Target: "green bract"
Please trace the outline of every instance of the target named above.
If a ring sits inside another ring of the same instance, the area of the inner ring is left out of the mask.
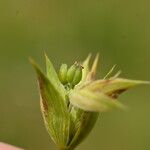
[[[46,127],[52,139],[56,143],[60,150],[73,150],[89,133],[93,127],[98,117],[99,112],[103,112],[108,111],[115,108],[125,108],[117,99],[120,94],[130,88],[140,84],[146,84],[150,82],[138,81],[118,78],[118,73],[113,77],[108,78],[114,68],[114,66],[111,70],[105,77],[104,79],[100,79],[96,80],[96,71],[98,60],[98,55],[97,55],[91,68],[89,68],[89,62],[92,55],[89,55],[82,65],[83,67],[76,63],[74,64],[68,69],[66,64],[64,64],[60,67],[59,78],[50,60],[46,56],[46,74],[44,74],[36,63],[32,60],[30,60],[37,74],[41,100],[40,99],[41,109],[42,113]]]

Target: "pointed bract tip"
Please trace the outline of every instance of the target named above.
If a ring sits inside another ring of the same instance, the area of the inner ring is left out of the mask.
[[[47,53],[44,51],[44,55],[46,60],[49,60]]]
[[[114,65],[113,66],[105,76],[103,79],[107,79],[109,76],[110,78],[110,76],[113,72],[116,67],[116,64]]]
[[[150,84],[150,81],[145,81],[139,80],[135,80],[122,78],[118,78],[116,79],[121,81],[122,80],[124,82],[129,82],[137,84]]]
[[[150,81],[145,81],[139,80],[135,80],[136,83],[141,84],[150,84]]]
[[[35,70],[37,74],[38,75],[39,75],[43,74],[39,66],[34,60],[35,59],[33,59],[30,57],[29,56],[29,61]]]
[[[82,64],[84,66],[88,66],[89,68],[89,63],[92,56],[92,55],[93,54],[89,53],[85,60]]]
[[[30,63],[32,66],[36,66],[36,64],[33,58],[30,57],[28,58]]]
[[[92,54],[90,52],[87,57],[87,58],[89,61],[92,56]]]
[[[91,72],[94,72],[95,74],[96,71],[99,59],[99,53],[97,53],[92,66]]]
[[[119,77],[122,72],[120,69],[114,76],[109,79],[115,79]]]
[[[97,67],[99,59],[99,55],[98,52],[95,58],[91,69],[88,75],[87,76],[87,80],[91,80],[95,79]]]

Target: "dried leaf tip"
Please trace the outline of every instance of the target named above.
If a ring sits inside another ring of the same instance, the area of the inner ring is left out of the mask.
[[[95,58],[91,68],[88,74],[87,75],[87,79],[86,80],[88,81],[95,80],[96,76],[96,72],[98,64],[99,58],[99,53],[98,53]]]

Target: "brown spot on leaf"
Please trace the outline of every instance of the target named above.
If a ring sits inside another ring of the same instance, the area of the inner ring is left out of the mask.
[[[40,95],[41,110],[44,112],[45,116],[46,115],[48,111],[48,106],[45,100],[44,101]]]
[[[126,91],[128,89],[121,89],[114,91],[108,94],[111,98],[117,99],[119,95]]]

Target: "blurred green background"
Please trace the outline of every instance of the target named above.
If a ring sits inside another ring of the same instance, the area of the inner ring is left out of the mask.
[[[45,50],[57,69],[61,62],[65,62],[70,65],[76,60],[82,60],[91,52],[95,54],[100,51],[101,57],[99,71],[99,76],[103,77],[106,72],[115,64],[123,71],[122,76],[128,78],[146,80],[150,80],[150,1],[146,0],[92,0],[75,1],[65,0],[61,1],[57,0],[0,0],[0,141],[5,142],[22,147],[28,150],[57,150],[46,131],[43,122],[40,111],[39,102],[39,98],[35,74],[31,66],[28,61],[29,56],[33,57],[44,67],[44,58],[43,53]],[[120,97],[124,104],[128,105],[129,109],[127,112],[117,111],[101,114],[97,124],[92,132],[89,136],[77,149],[82,150],[100,149],[105,150],[150,150],[150,99],[149,86],[142,86],[129,91]]]

